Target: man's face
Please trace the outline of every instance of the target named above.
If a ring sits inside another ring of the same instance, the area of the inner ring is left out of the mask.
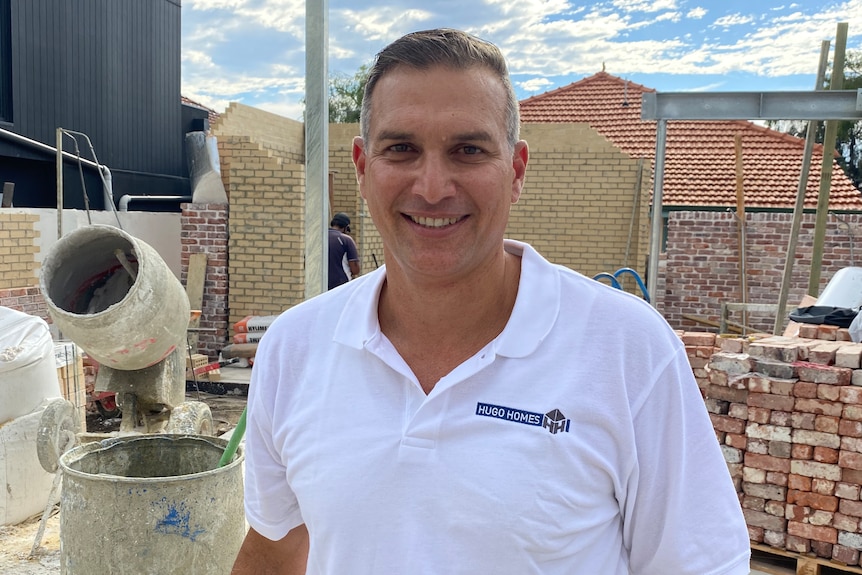
[[[512,151],[506,138],[505,89],[491,72],[483,68],[456,70],[442,67],[420,70],[402,66],[388,73],[378,83],[373,94],[368,143],[355,138],[353,154],[361,194],[384,241],[387,268],[451,282],[478,272],[494,258],[502,256],[502,241],[511,205],[517,201],[521,192],[528,155],[526,143],[520,141]]]

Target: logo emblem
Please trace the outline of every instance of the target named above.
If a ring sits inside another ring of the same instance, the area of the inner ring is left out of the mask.
[[[539,427],[543,427],[553,434],[569,431],[570,422],[559,409],[554,409],[544,414],[524,410],[484,403],[477,403],[476,414],[482,416],[495,418],[517,423]]]

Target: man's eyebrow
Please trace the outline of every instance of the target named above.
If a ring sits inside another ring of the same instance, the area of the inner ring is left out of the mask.
[[[412,140],[412,134],[402,131],[383,131],[376,135],[376,140]]]
[[[459,142],[470,141],[481,141],[483,142],[492,140],[492,136],[489,132],[482,130],[477,131],[454,134],[450,140]],[[376,136],[376,140],[387,141],[409,141],[413,139],[413,134],[403,131],[383,131]]]

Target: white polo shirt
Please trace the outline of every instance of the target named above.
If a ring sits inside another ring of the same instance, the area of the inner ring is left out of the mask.
[[[507,240],[506,250],[523,255],[519,292],[509,323],[496,339],[439,381],[428,396],[379,327],[376,305],[385,274],[383,268],[286,311],[269,328],[259,346],[251,381],[246,442],[246,512],[251,527],[274,541],[304,522],[311,536],[308,574],[560,574],[748,575],[749,539],[740,506],[681,343],[661,317],[642,300],[550,263],[525,244]]]

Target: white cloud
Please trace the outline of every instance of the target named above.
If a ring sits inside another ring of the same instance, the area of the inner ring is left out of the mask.
[[[628,12],[645,12],[650,13],[665,10],[676,10],[678,7],[678,2],[675,0],[613,0],[612,5],[616,8]]]
[[[555,88],[601,70],[603,61],[614,75],[672,74],[687,78],[688,90],[708,90],[716,88],[715,77],[699,82],[697,77],[746,73],[759,78],[810,77],[813,85],[821,40],[834,39],[837,22],[849,22],[848,50],[862,49],[862,0],[809,0],[780,4],[770,0],[751,2],[751,13],[729,13],[724,0],[600,0],[591,3],[566,0],[524,0],[516,5],[507,0],[480,0],[480,6],[456,0],[388,0],[367,0],[359,5],[353,0],[330,0],[329,41],[329,72],[352,74],[363,64],[370,63],[376,51],[401,34],[418,29],[455,25],[498,44],[507,56],[511,72],[518,77],[517,90],[527,94]],[[186,0],[183,4],[183,93],[205,104],[242,99],[250,105],[291,111],[287,115],[296,119],[304,83],[304,0]]]
[[[745,16],[738,14],[733,14],[716,19],[712,26],[713,27],[726,27],[742,25],[750,23],[755,19],[751,16]]]
[[[553,85],[553,82],[546,78],[534,78],[532,79],[520,82],[515,82],[516,85],[526,92],[531,93],[538,93],[541,91],[545,91],[548,87]]]

